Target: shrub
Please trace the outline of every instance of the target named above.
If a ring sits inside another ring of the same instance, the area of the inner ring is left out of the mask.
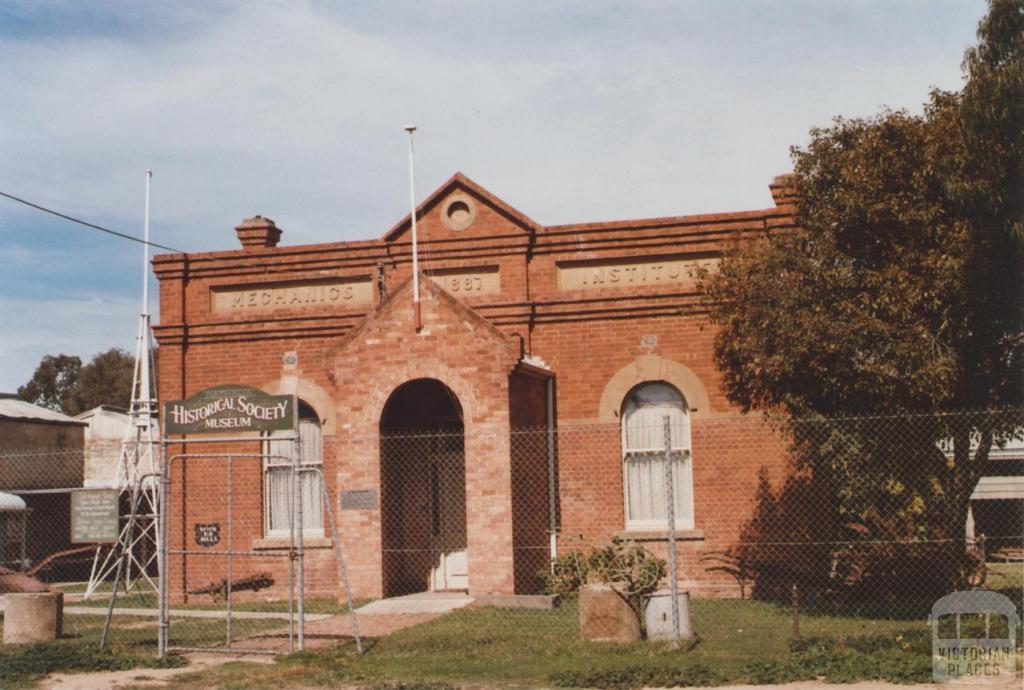
[[[656,591],[659,583],[666,575],[666,562],[630,540],[617,537],[604,546],[581,545],[582,548],[574,548],[555,559],[551,572],[544,572],[547,593],[565,595],[575,594],[582,585],[589,583],[611,584],[628,597],[643,597]]]
[[[615,537],[609,544],[602,546],[583,545],[582,549],[575,548],[555,559],[551,573],[542,573],[546,583],[545,592],[565,596],[574,596],[582,585],[590,583],[610,584],[622,594],[641,620],[645,597],[657,590],[660,582],[666,575],[666,562],[630,540]]]

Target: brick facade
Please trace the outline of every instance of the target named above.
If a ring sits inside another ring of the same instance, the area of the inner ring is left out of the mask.
[[[323,470],[356,596],[379,596],[397,591],[388,578],[391,555],[412,549],[388,547],[397,495],[416,503],[415,464],[404,466],[388,481],[388,452],[381,448],[382,417],[396,390],[412,380],[433,379],[447,388],[461,414],[466,548],[470,593],[535,592],[549,553],[548,461],[554,458],[559,549],[568,548],[574,534],[603,540],[626,530],[619,417],[626,393],[643,381],[668,381],[687,402],[692,429],[694,527],[680,544],[686,587],[710,593],[727,593],[732,585],[700,564],[701,555],[729,548],[751,514],[760,473],[777,478],[785,461],[785,444],[757,419],[738,419],[723,395],[712,359],[714,332],[701,310],[691,274],[745,239],[792,227],[794,198],[784,176],[771,185],[776,207],[760,211],[543,227],[459,173],[421,203],[418,211],[422,328],[416,331],[412,311],[410,218],[406,217],[378,240],[278,248],[279,229],[266,219],[250,219],[238,227],[243,249],[208,253],[160,255],[152,261],[160,284],[160,399],[181,399],[218,384],[245,384],[273,393],[293,393],[315,410],[323,432]],[[232,541],[235,549],[259,549],[269,556],[234,565],[236,577],[258,570],[272,571],[277,582],[287,581],[286,544],[264,535],[262,470],[258,459],[233,466]],[[191,525],[225,515],[225,464],[184,458],[172,466],[171,546],[190,548]],[[337,594],[339,585],[327,533],[307,539],[306,583],[314,593]],[[171,559],[177,597],[224,574],[221,559],[200,556]],[[376,497],[371,507],[342,509],[340,494],[351,490]],[[550,455],[545,441],[550,385],[557,436]],[[662,556],[667,545],[662,533],[633,534]],[[235,445],[238,453],[259,453],[258,443]]]

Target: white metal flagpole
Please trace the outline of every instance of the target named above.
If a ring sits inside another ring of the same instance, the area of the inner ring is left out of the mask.
[[[144,216],[144,236],[143,273],[143,313],[149,313],[149,295],[148,286],[150,222],[150,196],[152,172],[149,168],[145,172],[145,193]]]
[[[142,310],[144,325],[146,330],[142,344],[144,351],[138,354],[142,357],[143,365],[141,369],[141,398],[146,409],[146,424],[148,428],[152,421],[152,403],[149,360],[150,307],[149,300],[149,250],[150,228],[150,198],[152,171],[147,168],[145,175],[144,243],[143,264],[143,299]]]
[[[410,182],[411,227],[412,233],[413,287],[413,312],[415,329],[417,333],[422,327],[420,304],[418,255],[417,218],[416,208],[415,185],[414,158],[413,135],[417,128],[414,124],[404,127],[409,136],[409,160]]]

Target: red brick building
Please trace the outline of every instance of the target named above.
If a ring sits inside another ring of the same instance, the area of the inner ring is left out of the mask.
[[[736,592],[729,578],[707,571],[701,556],[734,545],[753,510],[759,474],[777,477],[785,458],[781,442],[757,420],[738,420],[721,391],[712,356],[713,329],[702,314],[693,280],[697,267],[710,267],[738,241],[792,226],[794,200],[783,176],[770,185],[776,206],[757,211],[556,226],[536,222],[458,173],[418,206],[422,327],[416,331],[411,303],[411,224],[408,216],[376,240],[278,247],[281,230],[259,215],[235,228],[243,248],[209,253],[161,255],[152,261],[160,284],[160,399],[181,399],[218,384],[246,384],[274,394],[294,393],[301,402],[303,460],[322,467],[356,596],[379,596],[429,589],[456,589],[499,594],[535,592],[553,549],[566,550],[576,534],[595,541],[623,533],[664,554],[667,481],[673,486],[685,586],[706,593]],[[285,581],[283,514],[287,506],[271,465],[238,461],[231,474],[232,548],[257,554],[234,566],[235,577],[266,568]],[[189,545],[194,524],[223,520],[227,513],[223,464],[188,459],[172,464],[171,546]],[[324,594],[339,591],[322,498],[303,486],[307,587]],[[219,559],[185,556],[169,563],[179,594],[224,574]],[[662,420],[668,416],[671,428],[671,479],[666,480]],[[560,537],[554,546],[548,537],[553,522]]]

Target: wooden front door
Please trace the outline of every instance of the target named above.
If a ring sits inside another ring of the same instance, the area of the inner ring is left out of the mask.
[[[441,439],[430,455],[428,462],[430,489],[431,546],[434,556],[430,575],[429,590],[434,591],[468,590],[468,572],[465,485],[465,462],[461,436]]]

